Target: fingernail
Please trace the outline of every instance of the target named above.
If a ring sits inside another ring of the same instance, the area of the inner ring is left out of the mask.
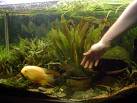
[[[83,53],[84,56],[89,54],[87,53]]]
[[[96,61],[94,66],[97,67],[99,63],[99,60]]]

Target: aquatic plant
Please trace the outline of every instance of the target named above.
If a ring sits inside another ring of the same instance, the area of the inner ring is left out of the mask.
[[[137,39],[137,27],[133,27],[133,28],[129,30],[125,33],[124,34],[122,37],[122,39],[121,39],[119,44],[120,46],[125,48],[129,53],[131,61],[132,59],[133,61],[135,57],[134,56],[134,51],[135,47],[134,49],[135,44],[134,46],[135,39]]]
[[[2,84],[6,86],[10,87],[10,86],[18,88],[27,88],[31,83],[31,81],[27,80],[20,76],[18,75],[20,74],[17,75],[10,78],[2,79],[0,79],[0,86]]]
[[[128,63],[130,63],[130,61],[131,61],[129,52],[123,47],[119,46],[115,46],[111,48],[103,55],[103,57],[101,58],[109,59],[122,60]]]
[[[48,40],[46,38],[40,39],[35,39],[37,38],[29,40],[27,39],[20,39],[20,42],[18,46],[13,47],[14,49],[14,54],[18,55],[16,56],[19,57],[22,64],[23,65],[35,65],[45,67],[46,64],[53,60],[53,57],[55,61],[56,60],[54,56],[54,53],[52,51],[52,43]]]
[[[92,17],[90,18],[81,18],[81,20],[77,22],[71,19],[68,20],[63,17],[65,16],[61,16],[61,21],[56,23],[53,23],[53,28],[52,26],[51,30],[48,35],[49,35],[49,39],[51,39],[54,44],[54,49],[57,57],[60,62],[64,64],[68,64],[72,65],[68,68],[72,69],[74,68],[75,73],[73,74],[77,75],[84,74],[82,67],[80,65],[81,60],[83,56],[83,52],[89,49],[92,44],[98,41],[101,37],[104,30],[108,25],[109,27],[109,23],[106,18],[102,20],[94,19]],[[67,69],[67,66],[66,67]]]
[[[22,33],[27,34],[28,34],[32,37],[35,38],[36,37],[40,37],[40,36],[45,34],[47,31],[46,25],[44,24],[39,25],[39,26],[34,23],[31,21],[26,25],[24,24],[21,25],[22,31]]]
[[[95,16],[100,15],[101,17],[106,15],[108,12],[109,11],[113,12],[114,15],[115,13],[115,11],[123,10],[122,6],[123,7],[127,7],[125,6],[130,2],[124,2],[126,3],[120,2],[119,3],[111,2],[109,0],[109,2],[97,0],[74,0],[72,1],[60,1],[58,6],[55,8],[50,8],[52,9],[56,9],[57,13],[58,12],[72,16],[77,16],[79,15],[84,16],[82,15],[87,16],[92,16],[90,15],[94,16],[93,15]],[[114,18],[116,15],[111,16]]]
[[[1,47],[0,50],[0,74],[3,74],[1,75],[5,74],[9,74],[9,75],[11,74],[15,74],[17,70],[18,59],[17,59],[16,55],[13,55],[12,52],[8,51],[7,50],[7,49]]]
[[[73,2],[71,1],[67,1],[56,6],[51,8],[43,8],[40,10],[31,10],[31,9],[26,11],[26,10],[19,12],[19,11],[0,9],[0,12],[5,13],[5,12],[9,13],[9,17],[10,19],[8,23],[10,28],[9,29],[9,34],[12,35],[9,39],[10,39],[10,42],[17,42],[19,36],[22,37],[33,37],[42,36],[42,35],[47,33],[50,27],[50,23],[53,19],[54,18],[58,17],[63,14],[64,14],[69,17],[73,17],[76,18],[80,17],[81,18],[82,16],[89,17],[94,15],[95,16],[101,18],[106,16],[109,10],[111,12],[110,19],[115,19],[127,4],[115,4],[105,3],[102,1],[96,0],[92,1],[88,0],[74,0]],[[41,25],[37,25],[36,22],[40,20],[43,20],[43,24],[42,22]],[[1,28],[3,28],[4,30],[4,28],[3,24]],[[4,34],[3,30],[2,32],[2,36]],[[46,18],[47,19],[42,19],[42,18]],[[43,14],[44,17],[42,17]],[[63,1],[58,1],[61,2]],[[38,16],[39,14],[40,16]],[[38,19],[35,19],[36,18]]]
[[[44,67],[47,67],[47,65],[49,62],[53,62],[53,57],[55,61],[56,59],[54,55],[54,52],[52,50],[52,43],[48,40],[45,38],[41,39],[35,39],[28,41],[28,39],[20,39],[20,40],[19,44],[15,45],[11,45],[10,47],[10,51],[7,51],[7,49],[3,47],[0,47],[0,73],[1,75],[5,74],[10,75],[14,74],[13,75],[20,71],[21,68],[25,65],[36,65]]]

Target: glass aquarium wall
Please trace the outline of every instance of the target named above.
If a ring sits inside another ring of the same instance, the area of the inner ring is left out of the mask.
[[[49,96],[54,97],[60,100],[60,101],[64,100],[71,101],[99,101],[106,100],[109,98],[115,98],[116,94],[121,93],[128,89],[132,88],[136,88],[137,86],[132,84],[136,83],[137,64],[135,56],[136,48],[136,44],[137,30],[136,26],[133,27],[125,32],[117,39],[113,42],[111,47],[105,52],[100,61],[98,66],[90,70],[83,68],[80,64],[83,57],[83,53],[87,51],[91,46],[99,41],[104,34],[120,15],[129,4],[132,0],[65,0],[57,0],[33,2],[10,2],[6,1],[0,1],[0,84],[5,84],[3,85],[19,88],[24,88],[28,91],[39,92]]]

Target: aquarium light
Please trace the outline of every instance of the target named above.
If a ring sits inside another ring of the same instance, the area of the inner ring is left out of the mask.
[[[21,3],[36,3],[36,2],[48,2],[48,1],[55,1],[55,0],[0,0],[0,5],[8,5],[8,4],[21,4]],[[57,1],[57,0],[56,1]]]

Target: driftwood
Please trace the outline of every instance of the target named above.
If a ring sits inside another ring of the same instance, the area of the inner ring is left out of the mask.
[[[56,98],[50,97],[46,95],[45,95],[42,93],[38,92],[34,92],[28,91],[24,88],[18,88],[10,86],[4,85],[5,84],[0,84],[0,102],[3,103],[60,103],[60,100]]]
[[[92,98],[87,100],[83,100],[71,99],[72,102],[77,102],[82,103],[80,102],[85,103],[120,103],[118,102],[123,103],[128,103],[134,100],[135,101],[137,101],[137,85],[133,84],[132,84],[128,86],[127,86],[120,90],[112,94],[108,95],[101,95],[93,97]]]

